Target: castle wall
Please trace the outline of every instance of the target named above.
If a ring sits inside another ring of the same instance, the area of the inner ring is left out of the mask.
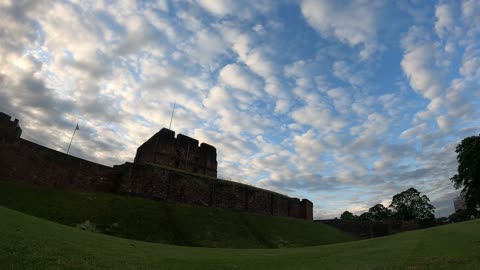
[[[286,216],[312,220],[311,209],[302,209],[300,200],[296,198],[291,198],[277,193],[238,183],[229,181],[185,173],[154,165],[129,163],[112,167],[102,165],[65,154],[22,139],[17,139],[12,142],[0,142],[0,176],[7,179],[48,187],[69,189],[81,191],[95,191],[112,192],[144,197],[150,199],[212,207],[248,212],[260,214]],[[310,211],[310,214],[302,214],[302,211]]]
[[[245,211],[258,214],[286,216],[305,219],[309,220],[313,220],[312,211],[313,204],[309,201],[290,197],[266,190],[239,183],[184,173],[177,171],[154,165],[144,164],[126,163],[122,165],[114,166],[115,170],[121,171],[117,190],[119,193],[140,196],[147,198],[153,199],[192,204],[211,207],[216,207],[239,211]]]
[[[292,199],[294,200],[289,200],[288,203],[288,216],[293,217],[300,217],[300,200],[297,198]]]
[[[273,196],[272,201],[272,214],[275,215],[284,216],[288,216],[288,206],[290,198],[288,198],[280,196]]]
[[[34,143],[23,139],[16,139],[13,141],[0,141],[0,176],[43,186],[59,188],[65,188],[84,191],[113,191],[116,177],[116,174],[113,168],[102,165],[65,154]]]
[[[306,199],[302,199],[301,203],[300,201],[299,212],[299,218],[305,219],[308,220],[313,220],[313,203],[310,201]]]
[[[225,181],[217,181],[212,184],[212,194],[211,205],[215,207],[236,210],[240,211],[248,209],[247,200],[248,200],[247,193],[247,186],[243,185],[232,185],[231,182]]]
[[[81,191],[99,191],[133,195],[158,200],[183,203],[270,215],[287,216],[312,220],[312,209],[313,205],[310,201],[293,198],[270,191],[235,182],[208,177],[216,173],[216,151],[214,147],[203,143],[198,148],[198,141],[180,134],[175,140],[173,131],[163,129],[142,145],[137,151],[135,162],[109,167],[72,156],[34,143],[20,138],[21,130],[18,124],[18,120],[11,121],[8,115],[0,113],[0,177],[6,180],[24,182],[46,187],[70,189]],[[206,176],[202,176],[164,167],[162,165],[179,163],[181,169],[182,163],[178,159],[185,161],[184,165],[188,168],[203,168]],[[161,166],[146,163],[152,159],[156,162],[161,161]],[[179,152],[174,156],[170,155],[172,151]]]

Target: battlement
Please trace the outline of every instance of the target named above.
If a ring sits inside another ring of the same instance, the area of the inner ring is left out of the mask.
[[[17,119],[12,120],[12,117],[2,112],[0,112],[0,140],[10,140],[20,138],[21,134],[22,134],[22,130],[19,125],[19,120]]]
[[[138,148],[135,156],[134,163],[144,164],[151,163],[179,169],[194,173],[202,174],[213,177],[217,177],[216,148],[203,142],[199,147],[199,141],[195,139],[179,133],[175,139],[175,132],[169,129],[163,128]]]

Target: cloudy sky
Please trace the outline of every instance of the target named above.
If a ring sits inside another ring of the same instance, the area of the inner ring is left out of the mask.
[[[419,1],[415,0],[381,1],[360,0],[356,1],[287,0],[277,1],[202,0],[156,1],[141,0],[67,1],[0,0],[0,110],[20,119],[24,138],[65,152],[76,122],[80,127],[71,150],[73,155],[109,165],[132,161],[137,147],[160,129],[168,126],[173,103],[178,102],[172,129],[217,147],[219,176],[314,201],[315,218],[332,218],[347,209],[358,214],[377,203],[388,204],[394,194],[413,186],[429,197],[437,208],[437,216],[448,215],[453,211],[452,199],[457,193],[448,179],[456,172],[455,147],[463,137],[480,134],[480,1]]]

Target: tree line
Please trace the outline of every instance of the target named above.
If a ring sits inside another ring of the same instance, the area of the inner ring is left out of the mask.
[[[434,210],[434,206],[430,204],[429,198],[425,195],[420,195],[422,194],[413,187],[393,196],[391,204],[387,207],[381,204],[377,204],[371,207],[367,212],[363,213],[359,216],[355,215],[348,211],[343,212],[339,218],[342,220],[378,221],[391,220],[419,220],[425,222],[431,222],[435,221]]]
[[[456,189],[461,189],[461,196],[465,201],[466,209],[459,209],[446,220],[453,221],[461,221],[480,217],[480,135],[464,138],[456,148],[458,166],[456,174],[450,178]],[[426,195],[422,195],[413,187],[393,196],[391,205],[386,207],[381,204],[377,204],[372,207],[366,212],[358,216],[346,211],[341,214],[340,219],[347,220],[380,221],[393,219],[398,220],[410,220],[414,219],[422,221],[435,221],[434,212],[434,206],[429,203],[430,201]]]

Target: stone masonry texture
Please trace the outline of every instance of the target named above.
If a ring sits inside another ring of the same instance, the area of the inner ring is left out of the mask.
[[[83,191],[97,191],[144,197],[149,199],[242,211],[259,214],[285,216],[313,221],[313,204],[310,200],[293,198],[274,192],[239,183],[216,178],[217,172],[216,150],[213,146],[203,143],[198,146],[198,141],[181,134],[176,137],[174,131],[162,129],[138,148],[134,163],[126,163],[109,167],[72,156],[34,143],[20,138],[22,132],[17,119],[11,120],[10,116],[0,112],[0,177],[6,180],[35,184],[35,185]]]
[[[187,171],[198,174],[201,174],[213,177],[217,177],[217,171],[216,150],[213,146],[203,143],[199,146],[199,141],[184,135],[180,133],[175,139],[175,132],[169,129],[163,128],[138,148],[134,163],[148,163],[162,165]]]

